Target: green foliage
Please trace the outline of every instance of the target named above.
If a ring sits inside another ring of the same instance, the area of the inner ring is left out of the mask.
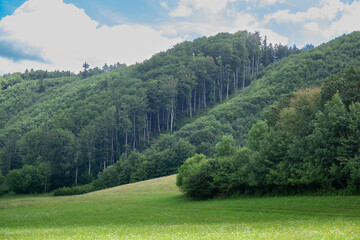
[[[321,89],[309,89],[286,96],[286,100],[275,104],[267,113],[271,121],[258,121],[249,132],[249,148],[244,148],[235,153],[235,151],[226,151],[224,146],[232,146],[233,139],[228,136],[216,145],[216,159],[206,160],[204,155],[200,162],[190,158],[180,169],[178,180],[178,185],[188,196],[200,198],[207,198],[219,195],[246,194],[270,194],[325,193],[359,194],[360,176],[359,172],[360,162],[359,134],[360,124],[359,118],[360,112],[360,102],[353,102],[347,107],[340,96],[338,89],[329,101],[324,102],[320,101],[321,96],[326,96],[323,91],[328,92],[329,88],[325,87]],[[359,82],[360,76],[353,78],[349,72],[357,71],[351,68],[343,74],[328,79],[332,84],[336,77],[351,85],[351,81]],[[352,91],[342,93],[346,100],[353,95]],[[336,86],[341,89],[343,85]],[[328,82],[323,85],[328,87]],[[270,126],[266,122],[271,122]]]
[[[46,189],[48,189],[51,184],[53,189],[69,184],[67,177],[71,168],[77,163],[73,162],[76,150],[75,137],[71,131],[59,129],[49,130],[46,127],[42,129],[35,129],[26,134],[22,140],[23,163],[38,167],[39,169],[43,169],[47,180]]]
[[[236,150],[234,145],[235,141],[232,135],[226,135],[222,137],[221,141],[217,143],[215,147],[216,155],[218,157],[224,157],[233,155],[235,151]]]
[[[195,198],[208,198],[214,194],[213,181],[211,174],[212,170],[211,165],[205,155],[200,154],[196,154],[193,158],[188,158],[185,162],[181,167],[177,176],[176,183],[183,191],[185,191],[188,196]]]
[[[265,121],[259,121],[254,125],[253,125],[249,132],[249,138],[248,143],[249,149],[254,150],[252,151],[257,151],[259,150],[263,140],[265,139],[265,136],[268,132],[268,127]]]
[[[252,34],[245,31],[232,34],[222,33],[215,36],[182,43],[167,51],[158,54],[140,64],[128,67],[119,64],[91,69],[85,68],[83,73],[76,75],[67,72],[27,71],[23,74],[16,73],[0,77],[0,162],[3,175],[14,169],[20,169],[25,165],[32,165],[46,172],[45,191],[75,184],[88,184],[109,166],[116,165],[119,173],[117,185],[175,173],[188,157],[201,152],[211,159],[216,154],[215,147],[224,135],[232,135],[237,146],[247,146],[250,127],[265,116],[269,129],[275,126],[282,130],[273,141],[261,150],[258,158],[260,163],[266,150],[272,150],[272,144],[282,147],[280,152],[271,151],[271,163],[259,164],[259,169],[273,168],[271,179],[280,179],[275,170],[287,167],[278,165],[276,158],[285,159],[284,152],[305,154],[296,147],[286,148],[289,136],[302,138],[310,134],[314,125],[308,123],[316,118],[313,109],[319,106],[313,102],[328,102],[337,88],[346,108],[358,99],[357,83],[347,80],[357,78],[358,70],[349,70],[341,80],[330,83],[319,101],[313,99],[307,103],[306,94],[298,94],[296,98],[290,95],[262,115],[263,110],[283,96],[299,89],[317,86],[329,75],[343,71],[349,65],[356,65],[360,62],[359,45],[360,34],[356,32],[310,50],[301,50],[278,45],[272,46],[257,33]],[[294,146],[306,146],[306,142],[293,140]],[[249,141],[249,147],[253,150],[255,145]],[[255,180],[258,181],[266,181],[266,177]],[[297,176],[295,169],[291,174]],[[281,176],[282,180],[290,176]],[[346,87],[339,88],[339,83]],[[333,172],[338,171],[336,166]]]
[[[30,165],[25,165],[20,169],[18,169],[10,171],[6,176],[6,180],[9,186],[9,189],[15,192],[16,193],[39,193],[44,191],[44,180],[43,173],[35,167]]]
[[[98,176],[96,180],[92,182],[92,186],[93,185],[95,189],[102,189],[112,187],[118,185],[118,178],[119,172],[117,168],[117,166],[109,166],[102,172],[98,174]]]
[[[90,184],[86,184],[88,185],[77,186],[69,187],[65,187],[59,188],[54,191],[54,196],[63,196],[78,195],[87,193],[97,190]]]

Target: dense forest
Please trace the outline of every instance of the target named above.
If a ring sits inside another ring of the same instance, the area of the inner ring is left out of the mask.
[[[197,154],[204,154],[211,159],[218,154],[215,146],[227,134],[233,136],[236,146],[247,146],[248,130],[262,117],[263,109],[278,100],[283,95],[305,87],[319,86],[325,77],[342,72],[350,65],[359,65],[360,34],[356,32],[315,48],[309,46],[301,50],[280,45],[273,46],[257,33],[239,32],[234,34],[222,33],[215,36],[182,43],[165,52],[161,52],[145,62],[128,67],[122,64],[106,65],[101,69],[91,69],[84,63],[84,71],[77,75],[66,72],[29,71],[0,76],[0,160],[2,188],[9,188],[18,193],[47,192],[58,188],[88,184],[81,187],[63,188],[59,192],[82,192],[176,173],[185,160]]]
[[[248,146],[237,151],[232,135],[227,135],[216,145],[214,158],[209,158],[201,154],[188,159],[180,169],[177,179],[177,184],[190,196],[197,198],[206,198],[221,195],[244,194],[292,194],[316,192],[339,192],[349,194],[356,194],[360,193],[360,75],[360,69],[349,68],[345,73],[328,77],[321,88],[301,90],[283,97],[264,111],[265,121],[258,121],[249,132]]]

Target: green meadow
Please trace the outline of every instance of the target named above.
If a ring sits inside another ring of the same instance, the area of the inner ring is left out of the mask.
[[[20,196],[8,195],[0,198],[0,239],[360,239],[360,196],[321,196],[271,197],[264,198],[250,197],[241,197],[235,199],[196,201],[185,198],[175,185],[176,175],[130,184],[84,195],[65,197],[55,197],[48,195],[34,195]]]

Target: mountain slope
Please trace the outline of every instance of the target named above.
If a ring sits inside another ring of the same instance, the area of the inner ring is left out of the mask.
[[[97,174],[105,169],[103,173],[99,175],[98,188],[117,185],[175,173],[186,159],[196,153],[203,153],[209,156],[213,155],[215,145],[225,133],[233,135],[238,145],[246,145],[248,131],[257,120],[261,119],[263,110],[284,95],[298,89],[319,85],[327,76],[341,72],[351,65],[360,65],[360,33],[356,32],[339,38],[314,49],[286,57],[267,66],[262,60],[267,45],[263,46],[258,35],[244,32],[233,34],[222,33],[210,38],[204,38],[180,44],[164,53],[160,53],[144,63],[89,77],[82,75],[58,78],[49,78],[21,81],[1,91],[1,120],[0,141],[2,148],[0,155],[3,176],[15,168],[20,168],[26,164],[35,167],[27,169],[40,177],[38,188],[34,192],[82,183],[87,183],[96,178]],[[192,121],[191,116],[201,112],[203,116]],[[19,171],[12,175],[14,179],[24,173]],[[43,83],[46,92],[40,91]],[[50,177],[51,187],[47,184]],[[187,120],[191,122],[182,126]],[[110,164],[115,166],[107,169]]]
[[[265,54],[269,50],[275,50],[262,42],[258,33],[252,34],[245,31],[232,34],[222,33],[212,37],[198,39],[193,42],[184,42],[165,52],[159,53],[143,63],[128,67],[120,65],[113,72],[101,73],[110,70],[104,66],[104,70],[95,69],[87,70],[77,75],[72,75],[68,72],[57,72],[35,71],[5,75],[0,78],[1,89],[0,116],[0,165],[4,177],[12,170],[28,166],[25,170],[14,171],[9,183],[17,186],[16,179],[29,172],[41,180],[35,180],[41,184],[31,190],[26,187],[15,191],[37,191],[51,189],[62,186],[88,182],[95,178],[98,173],[132,151],[146,149],[160,133],[172,133],[181,127],[189,119],[212,106],[221,103],[231,95],[247,85],[263,67],[273,61],[275,56],[279,59],[295,51],[282,47],[287,53],[278,56],[274,54],[270,60]],[[161,171],[173,172],[177,166],[163,166]],[[181,161],[191,153],[176,157]],[[193,147],[185,142],[188,147]]]
[[[321,85],[324,79],[330,75],[343,72],[349,67],[360,65],[360,32],[355,32],[349,35],[344,36],[322,45],[312,50],[288,57],[269,66],[246,88],[242,90],[234,97],[210,110],[203,116],[184,126],[172,135],[163,136],[149,148],[141,153],[133,153],[120,159],[112,170],[116,178],[115,184],[122,184],[141,180],[149,178],[163,176],[177,172],[178,169],[188,157],[196,153],[202,153],[209,157],[214,156],[215,146],[224,134],[233,135],[238,145],[245,146],[248,136],[248,132],[253,124],[262,118],[263,111],[282,96],[297,90]],[[106,174],[99,179],[104,182]]]
[[[291,56],[275,63],[266,68],[248,87],[243,90],[236,96],[225,103],[215,107],[210,111],[207,116],[202,117],[187,125],[175,134],[180,137],[186,137],[191,138],[191,134],[199,129],[212,124],[209,120],[213,118],[221,124],[226,124],[232,127],[232,132],[225,132],[223,133],[233,134],[239,145],[245,145],[248,133],[251,127],[257,120],[261,119],[263,110],[277,100],[283,95],[301,89],[316,86],[320,86],[324,79],[330,75],[345,71],[349,66],[360,66],[360,32],[354,32],[354,33],[344,36],[306,52]],[[202,125],[207,122],[210,124]]]

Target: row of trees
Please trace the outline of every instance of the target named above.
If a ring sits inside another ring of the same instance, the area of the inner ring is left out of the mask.
[[[164,53],[159,54],[139,65],[135,69],[134,76],[143,80],[145,84],[148,106],[147,121],[146,128],[153,129],[159,132],[165,130],[171,133],[176,129],[178,115],[182,116],[185,114],[191,118],[195,112],[222,102],[233,94],[246,87],[262,69],[271,63],[289,55],[300,52],[298,49],[294,50],[281,45],[276,45],[275,49],[267,43],[266,36],[262,44],[258,33],[239,32],[234,34],[222,33],[210,38],[201,38],[191,42],[185,42],[178,45]]]
[[[200,198],[208,198],[218,195],[245,194],[294,194],[308,192],[340,192],[350,194],[358,194],[360,190],[360,93],[360,69],[349,68],[346,73],[330,77],[324,84],[321,90],[317,88],[304,90],[288,95],[264,112],[266,120],[260,121],[252,127],[249,133],[248,147],[236,150],[232,136],[225,136],[216,146],[216,154],[214,158],[208,158],[203,155],[197,155],[187,160],[180,170],[177,180],[177,185],[191,197]]]

